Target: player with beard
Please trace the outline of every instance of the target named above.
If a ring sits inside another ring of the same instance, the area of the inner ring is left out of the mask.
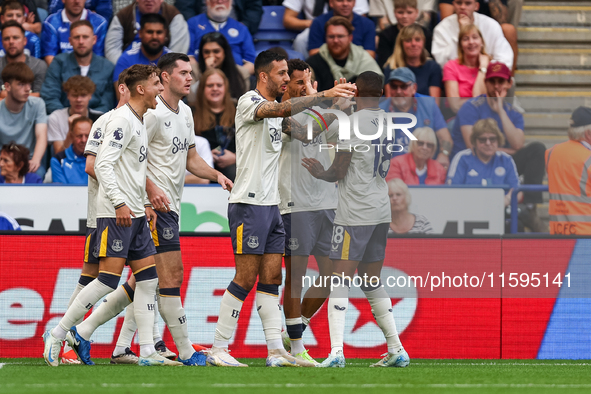
[[[140,20],[140,25],[139,36],[141,44],[134,43],[131,48],[123,53],[119,58],[116,64],[113,74],[113,83],[116,83],[120,72],[136,64],[156,65],[162,55],[170,52],[165,46],[166,39],[168,34],[168,29],[165,18],[159,14],[143,14]]]
[[[320,150],[320,146],[337,140],[338,127],[330,127],[311,141],[301,141],[283,133],[281,154],[279,164],[279,191],[281,199],[279,206],[286,232],[284,257],[286,274],[283,302],[287,330],[282,333],[285,348],[297,358],[316,363],[305,348],[302,339],[302,335],[311,318],[322,305],[331,291],[322,285],[323,281],[309,289],[301,301],[302,279],[306,272],[309,256],[313,254],[318,264],[320,277],[330,277],[332,273],[332,265],[329,255],[331,243],[330,241],[337,202],[337,191],[334,185],[312,177],[300,164],[304,157],[316,158],[324,166],[330,166],[331,161],[328,150]],[[300,59],[289,59],[288,64],[288,72],[290,79],[283,99],[306,97],[307,93],[305,77],[305,71],[311,67]],[[300,124],[306,124],[310,118],[307,110],[292,117],[291,121],[296,121]],[[334,117],[328,114],[323,116],[327,123],[333,122]],[[347,82],[343,77],[341,83]]]
[[[370,304],[377,323],[386,338],[389,353],[372,367],[405,367],[410,364],[409,358],[400,341],[392,312],[392,301],[379,280],[384,260],[388,231],[391,220],[390,203],[385,178],[388,172],[393,140],[388,140],[385,134],[386,113],[377,106],[382,95],[383,78],[376,73],[368,71],[359,75],[356,81],[357,91],[355,96],[358,124],[364,135],[372,136],[372,140],[361,139],[352,132],[349,140],[339,140],[334,161],[328,170],[315,158],[303,158],[303,164],[314,177],[329,182],[339,182],[337,212],[334,220],[330,256],[333,261],[332,291],[328,303],[328,314],[332,353],[318,367],[345,367],[345,358],[343,352],[343,340],[350,285],[355,272],[364,279],[361,287]],[[377,138],[382,149],[372,149],[378,130],[382,130],[382,135]],[[352,116],[350,125],[357,123]]]
[[[148,111],[145,118],[147,126],[149,152],[147,190],[149,199],[157,213],[156,228],[151,231],[157,253],[155,257],[159,280],[159,310],[170,331],[179,352],[179,361],[190,366],[205,365],[206,357],[202,352],[195,352],[188,335],[187,320],[181,300],[181,287],[183,279],[183,264],[181,254],[179,234],[179,224],[180,208],[186,169],[197,177],[219,183],[226,190],[231,190],[233,185],[231,181],[219,172],[211,167],[200,157],[195,148],[193,118],[191,109],[181,99],[189,94],[192,80],[189,56],[179,53],[168,53],[158,61],[164,90],[157,98],[158,105],[155,110]]]
[[[235,329],[243,302],[258,279],[256,299],[257,309],[262,322],[268,349],[267,366],[315,366],[311,363],[294,358],[283,349],[281,338],[281,313],[278,292],[281,281],[281,257],[284,251],[285,233],[278,206],[280,202],[278,187],[278,164],[281,151],[281,118],[291,116],[321,101],[323,97],[350,97],[355,89],[354,84],[338,85],[329,91],[313,94],[296,102],[288,99],[279,103],[274,100],[286,91],[289,80],[288,67],[284,56],[270,51],[262,51],[255,60],[255,74],[257,78],[257,88],[243,95],[238,102],[236,118],[236,143],[237,171],[235,185],[230,195],[228,213],[233,249],[235,254],[236,274],[223,295],[212,348],[207,357],[207,364],[216,366],[247,367],[229,354],[228,345]],[[312,90],[309,73],[306,69],[307,88]]]

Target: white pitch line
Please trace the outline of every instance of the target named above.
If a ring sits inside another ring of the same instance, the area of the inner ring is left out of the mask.
[[[5,365],[8,363],[0,363],[0,369]]]

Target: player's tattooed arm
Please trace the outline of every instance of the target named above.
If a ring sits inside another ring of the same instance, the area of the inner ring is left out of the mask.
[[[502,4],[501,0],[489,0],[489,7],[491,16],[500,24],[508,23],[508,10],[506,5]]]
[[[310,142],[310,138],[308,138],[308,131],[306,125],[301,125],[298,121],[291,117],[285,117],[282,122],[282,132],[294,138],[303,142]],[[316,137],[325,130],[317,123],[313,121],[312,126],[313,135],[312,139]],[[331,124],[337,120],[337,116],[333,114],[325,114],[323,117],[327,124]]]
[[[294,99],[287,100],[280,103],[268,101],[263,102],[256,110],[255,117],[257,119],[284,117],[288,117],[303,111],[307,107],[313,106],[321,102],[322,99],[325,98],[325,92],[321,92],[311,96]]]
[[[350,152],[337,152],[331,166],[326,171],[318,160],[311,158],[302,158],[302,164],[310,173],[313,177],[329,182],[335,182],[344,178],[348,170],[351,161],[352,153]]]

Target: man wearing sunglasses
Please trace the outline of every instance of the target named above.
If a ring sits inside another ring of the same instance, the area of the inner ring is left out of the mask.
[[[459,110],[452,129],[453,145],[452,157],[459,152],[467,148],[472,148],[471,136],[475,123],[482,119],[491,118],[495,120],[499,129],[503,135],[505,142],[499,144],[499,149],[511,155],[516,165],[519,175],[523,176],[524,184],[541,184],[544,178],[545,166],[544,158],[545,146],[539,142],[532,142],[525,146],[524,125],[523,115],[505,100],[508,91],[511,87],[511,72],[505,63],[494,62],[489,64],[485,78],[486,94],[468,100]],[[525,192],[524,198],[529,218],[523,222],[535,232],[547,231],[537,216],[535,204],[542,202],[542,192]]]
[[[445,120],[434,98],[417,93],[417,86],[416,77],[412,71],[406,67],[402,67],[391,71],[386,83],[390,86],[388,97],[391,99],[380,102],[380,107],[387,112],[397,112],[410,113],[416,116],[417,120],[415,127],[409,129],[412,133],[416,128],[429,127],[435,131],[437,137],[439,148],[436,155],[436,159],[443,167],[447,169],[449,165],[449,156],[452,150],[453,142]],[[405,147],[404,151],[393,155],[394,156],[407,153],[410,140],[401,130],[395,130],[395,143]],[[396,118],[394,124],[409,123],[409,119],[405,118]]]

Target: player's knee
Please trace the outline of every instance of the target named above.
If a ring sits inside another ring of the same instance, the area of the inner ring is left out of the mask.
[[[233,280],[233,283],[237,284],[248,292],[250,292],[254,286],[257,278],[255,274],[255,276],[236,275]]]
[[[87,275],[83,273],[80,277],[78,282],[80,285],[85,287],[86,286],[95,279],[99,275],[93,276]]]
[[[227,290],[231,295],[240,300],[241,300],[243,303],[252,288],[247,289],[235,282],[233,280],[228,287]]]
[[[104,272],[100,272],[97,278],[98,281],[114,290],[115,289],[117,288],[120,278],[120,276],[113,274]]]
[[[136,282],[139,282],[158,278],[156,269],[155,265],[150,265],[152,266],[145,267],[140,269],[135,272],[134,273],[135,278]]]

